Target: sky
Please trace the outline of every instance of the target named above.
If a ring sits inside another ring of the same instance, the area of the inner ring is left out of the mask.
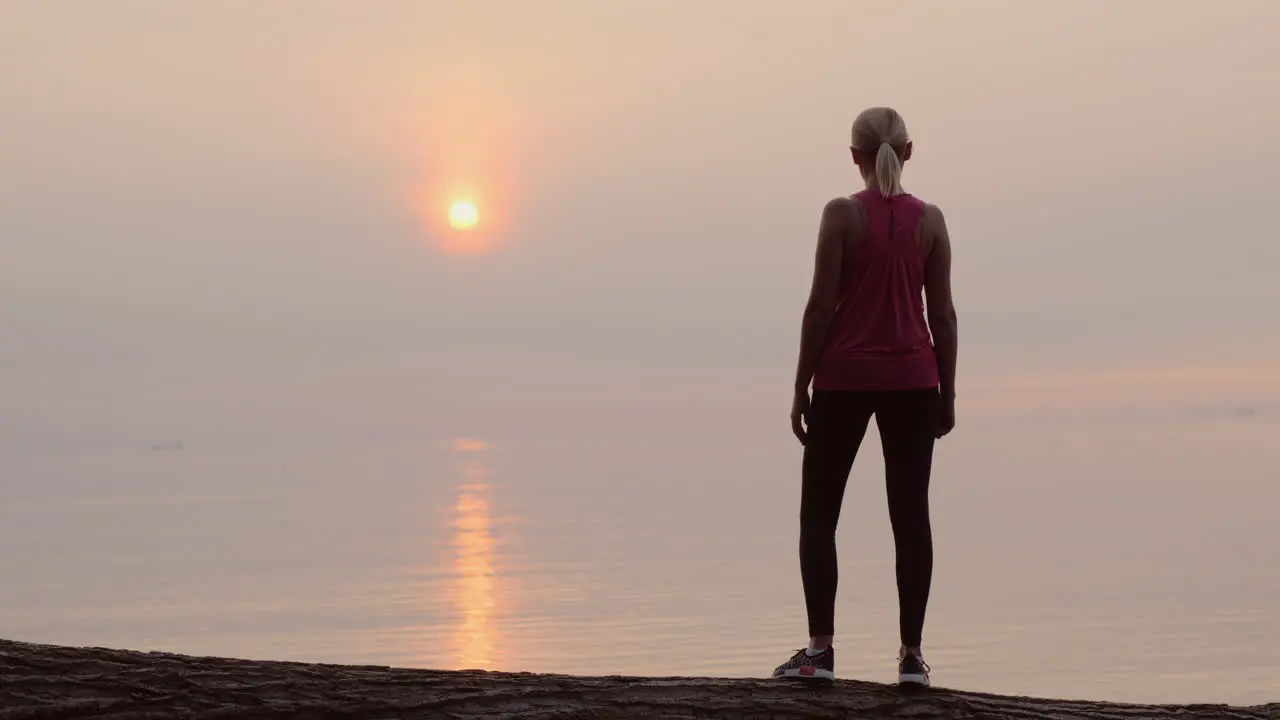
[[[999,377],[1071,377],[1064,387],[1105,387],[1117,364],[1158,362],[1161,372],[1258,378],[1267,400],[1276,394],[1276,246],[1268,199],[1280,184],[1276,31],[1280,5],[1266,0],[1213,3],[1173,0],[911,3],[625,0],[376,2],[293,0],[199,4],[128,0],[97,4],[0,0],[0,385],[0,426],[15,443],[41,433],[135,431],[149,437],[197,416],[300,418],[337,406],[356,417],[417,403],[423,422],[469,412],[463,394],[481,386],[491,407],[520,405],[521,392],[589,378],[603,388],[622,376],[677,392],[714,376],[788,385],[820,208],[831,197],[859,189],[846,149],[851,119],[866,105],[891,105],[903,112],[917,149],[904,178],[908,189],[943,207],[955,245],[954,285],[962,322],[962,373]],[[447,228],[448,203],[462,197],[478,204],[481,226],[467,234]]]

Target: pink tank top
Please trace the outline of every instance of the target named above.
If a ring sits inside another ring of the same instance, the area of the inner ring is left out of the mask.
[[[924,312],[925,255],[917,239],[917,229],[925,210],[925,203],[907,193],[885,199],[877,190],[866,190],[855,195],[867,211],[868,227],[863,242],[845,254],[841,279],[840,302],[815,373],[814,389],[871,391],[924,389],[938,386],[939,378],[936,357]]]

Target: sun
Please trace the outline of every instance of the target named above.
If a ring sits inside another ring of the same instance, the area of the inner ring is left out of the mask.
[[[453,229],[465,231],[475,228],[479,221],[479,214],[477,206],[469,200],[457,200],[450,205],[448,216],[448,222]]]

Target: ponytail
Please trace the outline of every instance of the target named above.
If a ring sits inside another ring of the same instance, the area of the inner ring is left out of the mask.
[[[874,170],[864,166],[864,173],[868,186],[875,189],[886,198],[905,193],[902,186],[903,159],[906,155],[911,141],[901,115],[894,109],[887,107],[871,107],[860,113],[853,124],[851,135],[851,147],[860,152],[864,158],[874,157]]]
[[[903,166],[893,146],[887,142],[882,142],[876,154],[875,167],[875,184],[881,195],[887,198],[903,193],[901,182]]]

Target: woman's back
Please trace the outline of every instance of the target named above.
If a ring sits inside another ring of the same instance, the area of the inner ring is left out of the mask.
[[[925,221],[930,206],[906,192],[886,197],[877,190],[869,189],[853,195],[848,204],[850,230],[844,242],[838,306],[815,373],[814,388],[836,390],[904,390],[934,387],[939,383],[937,362],[925,315],[923,295],[930,240]]]

